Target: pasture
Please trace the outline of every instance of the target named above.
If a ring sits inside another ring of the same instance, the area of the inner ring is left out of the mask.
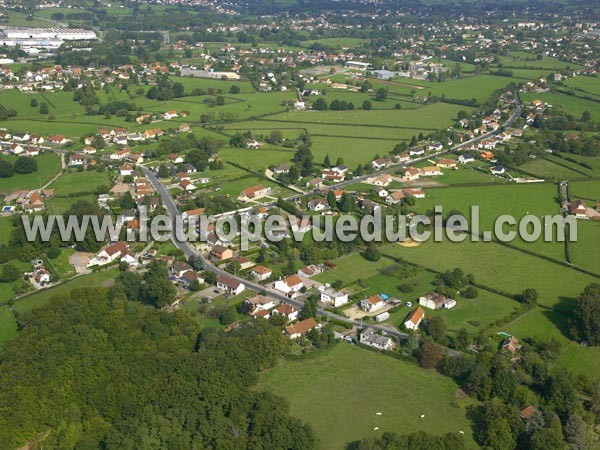
[[[55,190],[57,195],[66,196],[78,193],[92,193],[97,188],[101,186],[110,186],[110,180],[106,172],[88,171],[84,171],[80,172],[72,169],[63,174],[48,187]]]
[[[414,364],[377,354],[355,346],[341,343],[312,359],[293,361],[284,361],[261,375],[257,389],[272,392],[283,397],[290,403],[290,414],[311,425],[319,439],[319,448],[325,450],[343,449],[348,442],[390,431],[405,433],[422,430],[434,434],[464,431],[467,445],[473,448],[471,426],[466,416],[464,406],[455,407],[457,386],[454,381],[433,371],[424,371]]]

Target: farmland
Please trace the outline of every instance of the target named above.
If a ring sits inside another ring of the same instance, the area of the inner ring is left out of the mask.
[[[7,193],[19,189],[32,189],[41,187],[59,172],[60,168],[60,160],[59,156],[53,153],[46,153],[36,157],[38,169],[32,174],[15,174],[9,178],[0,178],[0,192]],[[9,161],[15,163],[17,156],[0,156],[0,158],[5,158]]]
[[[473,445],[469,422],[466,417],[464,406],[454,407],[457,386],[454,382],[435,373],[418,369],[414,364],[386,357],[346,344],[339,344],[334,349],[311,359],[283,362],[261,376],[258,389],[269,391],[282,396],[289,402],[292,415],[305,421],[313,427],[319,438],[319,448],[329,450],[342,449],[347,442],[374,435],[373,427],[379,427],[377,434],[389,431],[414,431],[421,430],[436,434],[464,431],[469,445]],[[422,413],[428,420],[419,419]],[[381,416],[376,416],[375,412],[381,412]],[[375,380],[366,384],[365,380]]]

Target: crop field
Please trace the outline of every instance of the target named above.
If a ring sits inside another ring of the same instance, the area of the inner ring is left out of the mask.
[[[319,439],[319,448],[325,450],[343,449],[348,442],[390,431],[405,433],[421,430],[436,434],[464,431],[468,447],[474,447],[470,425],[465,415],[464,405],[460,407],[454,406],[457,386],[450,378],[444,377],[432,371],[424,371],[412,363],[381,356],[369,351],[346,344],[338,344],[334,348],[311,359],[282,362],[274,368],[262,374],[257,388],[283,396],[289,402],[291,415],[304,421],[313,427]],[[427,420],[419,419],[423,413]]]
[[[442,242],[427,242],[417,247],[410,248],[402,247],[396,244],[390,244],[384,248],[383,252],[432,269],[443,271],[459,267],[466,273],[472,273],[477,283],[511,294],[517,294],[530,287],[537,289],[540,294],[539,303],[549,306],[556,304],[561,298],[572,298],[580,293],[586,285],[599,281],[596,277],[584,274],[568,267],[494,243],[472,242],[453,243],[446,240]],[[570,283],[564,283],[567,278]]]
[[[51,152],[47,152],[35,157],[37,162],[38,170],[32,174],[14,174],[12,177],[0,179],[0,192],[7,194],[15,190],[22,189],[31,189],[38,188],[42,186],[60,171],[60,159],[58,155]],[[15,156],[3,156],[1,157],[13,163],[19,157]]]
[[[598,103],[575,96],[552,92],[546,92],[544,93],[523,93],[521,97],[524,102],[526,102],[538,99],[543,101],[556,107],[562,107],[567,112],[579,118],[585,110],[591,113],[593,120],[597,121],[600,120],[600,108],[598,108]]]

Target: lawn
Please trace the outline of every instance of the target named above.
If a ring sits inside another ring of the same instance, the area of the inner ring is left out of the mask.
[[[570,243],[571,262],[575,265],[585,268],[594,272],[600,274],[600,262],[597,257],[600,253],[600,224],[596,221],[589,221],[579,220],[577,223],[577,242]]]
[[[118,275],[118,271],[113,270],[94,272],[87,275],[80,276],[71,280],[66,281],[56,286],[33,293],[25,297],[21,298],[15,302],[15,308],[18,312],[23,313],[31,310],[47,301],[57,295],[66,293],[76,288],[106,286]]]
[[[13,223],[13,218],[8,216],[6,217],[0,217],[0,244],[4,245],[8,243],[11,235],[14,228]]]
[[[600,201],[600,181],[595,180],[593,181],[581,181],[573,182],[569,183],[569,196],[571,200],[579,198],[588,201],[592,201],[588,206],[594,207],[593,201],[599,201]]]
[[[472,437],[471,426],[462,407],[455,406],[455,394],[458,386],[449,378],[444,377],[433,371],[424,371],[414,364],[381,355],[350,345],[341,343],[313,359],[282,362],[274,368],[262,374],[257,388],[275,393],[287,399],[291,414],[309,424],[319,437],[319,448],[326,450],[342,449],[349,442],[386,432],[408,433],[420,430],[436,434],[464,431],[468,447],[475,447]]]
[[[73,204],[79,201],[87,201],[93,203],[97,202],[97,196],[89,194],[91,195],[68,197],[59,198],[61,197],[55,197],[48,199],[45,205],[45,209],[48,214],[62,214],[68,210]]]
[[[39,188],[57,174],[60,169],[60,159],[57,154],[50,152],[46,152],[36,157],[38,170],[30,174],[16,174],[9,178],[0,178],[0,192],[7,194],[15,190],[22,189],[32,189]],[[18,157],[14,156],[2,156],[2,158],[14,163]]]
[[[69,172],[65,173],[49,186],[49,188],[55,189],[57,195],[62,196],[79,193],[93,193],[95,189],[103,185],[110,186],[110,181],[107,173],[103,172],[91,171],[79,172],[75,170],[70,170]]]

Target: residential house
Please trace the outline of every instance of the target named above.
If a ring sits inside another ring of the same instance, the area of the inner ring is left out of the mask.
[[[458,160],[459,163],[462,164],[466,164],[471,163],[475,161],[474,155],[466,153],[459,155]]]
[[[589,218],[587,210],[588,210],[587,206],[584,200],[578,199],[572,202],[570,206],[570,214],[575,215],[576,219],[587,219]]]
[[[306,334],[312,330],[318,327],[318,325],[314,318],[309,318],[291,325],[286,328],[285,331],[286,336],[291,339],[296,339]]]
[[[256,200],[268,194],[272,191],[270,187],[265,187],[261,185],[256,185],[243,190],[238,197],[240,201],[247,201]]]
[[[328,209],[329,209],[329,204],[327,200],[328,199],[320,198],[317,198],[310,200],[307,204],[308,209],[311,211],[316,211],[314,212],[322,211]]]
[[[282,279],[275,282],[273,288],[289,296],[293,296],[297,294],[304,286],[303,281],[298,276],[294,274]]]
[[[440,168],[441,167],[432,166],[428,166],[430,167],[424,167],[421,171],[421,175],[424,176],[439,176],[443,175],[443,173]]]
[[[376,348],[380,350],[391,350],[393,347],[393,341],[390,337],[381,335],[375,330],[370,327],[366,327],[359,335],[359,342],[366,345]]]
[[[437,310],[445,307],[448,309],[455,306],[456,302],[442,294],[435,292],[431,292],[420,297],[419,302],[420,305],[433,310]],[[448,307],[445,306],[449,301],[452,306]]]
[[[508,170],[505,166],[501,165],[498,165],[490,167],[490,172],[494,175],[501,175],[505,174]]]
[[[333,307],[338,307],[348,303],[348,294],[341,292],[329,287],[324,288],[320,288],[320,298],[321,302],[329,304],[335,306]]]
[[[286,317],[288,323],[297,320],[299,316],[299,310],[295,307],[286,303],[284,303],[273,310],[272,313],[275,315],[281,315]]]
[[[210,256],[215,260],[220,261],[222,261],[233,258],[233,251],[229,248],[228,248],[218,244],[213,246],[210,252]]]
[[[386,204],[391,205],[395,205],[401,202],[405,197],[405,196],[402,190],[397,190],[399,191],[390,192],[387,198],[386,199]]]
[[[250,270],[250,274],[257,280],[260,281],[264,281],[271,277],[272,273],[271,269],[261,265],[259,265],[254,267]]]
[[[245,285],[237,279],[222,275],[220,275],[217,280],[217,288],[224,290],[228,295],[238,295],[245,290]]]
[[[361,300],[360,304],[360,308],[364,311],[369,312],[373,312],[378,310],[384,307],[385,303],[381,297],[381,296],[376,294],[368,298]]]
[[[518,340],[517,338],[513,336],[508,336],[510,337],[506,337],[503,343],[502,348],[504,350],[506,350],[512,353],[516,353],[522,346],[520,345]]]
[[[419,178],[421,174],[421,170],[417,168],[413,167],[410,167],[406,168],[402,176],[401,177],[402,181],[409,181],[407,182],[413,181],[419,179]]]
[[[119,166],[120,175],[123,176],[131,176],[133,173],[134,169],[131,165],[127,164],[126,164]]]
[[[417,330],[419,327],[425,315],[424,311],[421,307],[417,307],[417,309],[413,310],[407,317],[404,323],[405,328],[409,330]]]
[[[387,159],[381,158],[379,158],[372,161],[371,164],[373,168],[374,169],[378,171],[384,168],[385,168],[388,163]]]
[[[82,166],[86,163],[86,159],[84,155],[75,154],[71,154],[69,158],[69,166]]]
[[[419,199],[425,198],[425,193],[422,189],[410,188],[404,188],[406,189],[402,189],[402,191],[406,197],[413,197]]]
[[[320,267],[313,264],[312,264],[302,268],[297,271],[297,275],[301,277],[309,278],[315,275],[322,273],[323,271]]]
[[[96,265],[105,265],[110,263],[116,260],[123,254],[128,250],[128,246],[125,242],[119,241],[112,244],[106,246],[99,251],[94,258],[91,259],[88,263],[88,267]]]
[[[174,262],[171,267],[171,273],[177,278],[181,278],[185,273],[189,271],[193,271],[193,268],[186,262]]]
[[[174,164],[179,164],[184,162],[184,158],[180,155],[179,155],[172,153],[167,156],[168,160]]]
[[[436,166],[442,168],[455,168],[457,165],[457,161],[452,159],[442,158],[437,161]]]

